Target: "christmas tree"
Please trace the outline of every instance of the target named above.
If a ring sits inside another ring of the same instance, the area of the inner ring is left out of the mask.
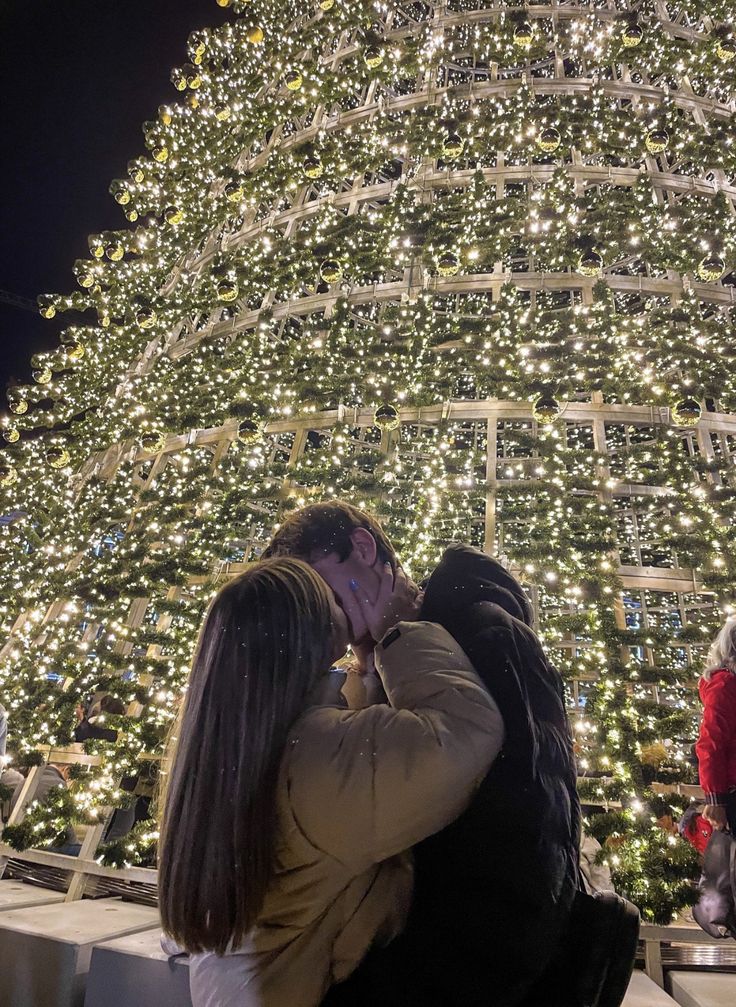
[[[46,318],[69,314],[57,351],[33,359],[35,385],[10,388],[0,464],[1,691],[18,761],[33,762],[40,746],[70,743],[79,701],[103,691],[123,701],[127,713],[109,719],[119,738],[84,742],[97,765],[80,769],[55,803],[32,807],[2,838],[16,849],[47,846],[70,824],[93,821],[121,801],[120,778],[157,763],[186,676],[203,611],[220,583],[257,557],[284,513],[309,501],[341,496],[381,517],[413,576],[425,576],[450,541],[469,541],[504,560],[528,588],[544,643],[566,678],[589,830],[600,842],[617,884],[653,921],[666,922],[691,899],[696,860],[670,828],[690,798],[680,785],[697,782],[690,755],[699,717],[696,685],[703,655],[733,599],[736,420],[734,274],[736,263],[736,38],[728,0],[658,0],[522,4],[450,0],[445,4],[217,0],[233,14],[226,26],[189,37],[186,63],[171,74],[178,97],[143,126],[146,150],[110,188],[127,221],[116,231],[90,236],[90,257],[74,265],[78,291],[38,299]],[[107,864],[145,863],[156,835],[150,822],[99,853]]]

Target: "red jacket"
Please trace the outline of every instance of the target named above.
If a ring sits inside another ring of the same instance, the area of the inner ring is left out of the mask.
[[[726,668],[713,672],[709,680],[701,679],[699,689],[704,708],[704,713],[696,748],[699,765],[700,782],[705,794],[706,804],[725,804],[729,790],[736,788],[736,675]]]

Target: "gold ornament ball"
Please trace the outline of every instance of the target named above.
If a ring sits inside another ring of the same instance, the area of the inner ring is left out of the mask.
[[[214,111],[216,120],[222,122],[227,121],[231,115],[231,110],[228,105],[217,104]]]
[[[372,46],[367,46],[363,52],[363,60],[370,69],[380,67],[384,59],[384,55],[379,47],[371,45]]]
[[[322,176],[324,169],[322,162],[316,155],[310,155],[305,158],[303,165],[304,174],[310,179],[316,179]]]
[[[44,319],[53,319],[56,314],[56,308],[52,301],[39,297],[38,301],[39,307],[39,312]]]
[[[48,464],[55,469],[62,469],[70,462],[70,455],[67,449],[63,447],[52,447],[48,449],[46,456]]]
[[[457,254],[453,252],[445,252],[438,258],[437,270],[439,275],[445,277],[456,275],[458,273],[460,266],[459,258]]]
[[[246,445],[250,445],[256,442],[260,439],[262,431],[261,424],[257,421],[251,418],[246,418],[239,423],[237,437],[240,442]]]
[[[622,43],[625,48],[636,48],[641,42],[644,35],[644,30],[637,22],[626,24],[622,32]]]
[[[12,486],[18,479],[18,472],[13,466],[6,462],[0,461],[0,486],[7,487]]]
[[[238,203],[243,199],[244,193],[244,189],[242,184],[238,182],[231,182],[226,184],[224,192],[227,200],[233,203]]]
[[[696,271],[699,278],[706,282],[715,282],[723,276],[726,267],[723,259],[717,254],[710,253],[701,260],[697,267]]]
[[[318,4],[319,8],[323,11],[327,11],[331,10],[334,6],[335,0],[319,0]]]
[[[533,40],[533,26],[528,22],[522,22],[515,27],[513,34],[513,38],[514,44],[521,48],[527,48],[531,47]]]
[[[719,59],[724,62],[732,62],[736,56],[736,39],[732,38],[725,38],[718,41],[716,48],[716,54]]]
[[[165,446],[166,440],[166,434],[162,431],[148,431],[141,434],[139,438],[139,444],[144,451],[153,453],[159,451]]]
[[[223,280],[219,282],[217,289],[218,298],[225,303],[230,303],[236,300],[239,293],[239,289],[236,282],[229,280]]]
[[[165,145],[161,144],[154,147],[152,151],[152,155],[155,161],[163,164],[168,160],[169,154],[169,150]]]
[[[97,259],[104,257],[105,251],[104,243],[99,236],[90,236],[88,243],[91,255]]]
[[[187,103],[190,108],[195,109],[199,108],[200,104],[199,99],[196,94],[190,94],[187,99]]]
[[[653,154],[657,154],[666,150],[669,144],[669,134],[664,128],[653,128],[647,132],[645,139],[645,145],[647,150]]]
[[[111,261],[117,262],[123,259],[125,251],[124,246],[119,242],[112,242],[106,246],[105,253]]]
[[[590,249],[581,253],[578,262],[578,271],[583,275],[587,277],[593,277],[599,275],[603,267],[603,261],[602,257],[597,251]]]
[[[286,88],[291,91],[298,91],[302,86],[303,82],[303,78],[301,73],[297,71],[290,71],[285,74],[284,80]]]
[[[226,8],[230,6],[232,2],[232,0],[216,0],[217,5],[223,8]]]
[[[145,180],[145,173],[141,167],[133,163],[134,164],[129,165],[129,174],[133,182],[140,184]]]
[[[533,417],[540,423],[547,424],[554,422],[560,416],[560,406],[558,402],[550,396],[541,396],[534,404],[532,410]]]
[[[34,379],[39,385],[46,385],[50,383],[53,377],[52,371],[48,368],[41,369],[35,370],[31,373]]]
[[[200,88],[203,82],[201,76],[198,72],[187,74],[186,83],[190,90],[196,90]]]
[[[75,341],[69,343],[64,346],[64,353],[67,358],[72,361],[77,361],[83,359],[85,352],[85,348],[83,344],[75,340]]]
[[[20,431],[16,428],[12,427],[10,428],[6,428],[3,432],[3,436],[4,440],[8,443],[16,443],[20,438]]]
[[[326,259],[321,262],[319,272],[322,280],[331,284],[340,280],[343,275],[343,270],[341,265],[337,259]]]
[[[130,203],[132,197],[130,192],[126,187],[121,187],[115,192],[114,197],[116,201],[120,205],[125,206]]]
[[[247,41],[251,44],[258,44],[262,42],[264,38],[264,32],[260,26],[252,26],[246,34]]]
[[[541,130],[536,139],[537,144],[543,152],[548,153],[554,152],[560,146],[561,140],[561,135],[558,129],[553,126],[548,126]]]
[[[442,152],[445,157],[452,158],[459,157],[462,153],[464,148],[465,142],[461,136],[454,132],[448,132],[443,141]]]
[[[184,217],[184,213],[181,208],[174,206],[168,206],[164,212],[164,217],[167,223],[174,225],[180,224]]]
[[[689,398],[679,401],[672,409],[672,419],[677,426],[686,427],[692,427],[696,426],[703,412],[700,405],[695,399]]]
[[[170,125],[173,120],[172,113],[171,109],[167,106],[160,106],[158,109],[158,115],[160,122],[164,125]]]
[[[374,424],[383,431],[392,431],[399,427],[400,423],[400,415],[398,409],[392,405],[385,403],[376,409],[374,415]]]
[[[137,324],[144,330],[152,328],[155,325],[157,317],[155,311],[149,307],[143,307],[138,310],[135,316]]]
[[[129,208],[124,211],[124,214],[127,220],[134,222],[138,220],[139,215],[138,211],[134,208]]]
[[[9,401],[8,405],[11,412],[17,415],[22,415],[28,412],[29,404],[25,399],[17,399],[15,400]]]

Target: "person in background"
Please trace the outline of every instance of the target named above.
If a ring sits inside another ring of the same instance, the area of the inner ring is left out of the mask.
[[[7,753],[8,719],[7,711],[0,703],[0,788],[3,788],[3,794],[0,798],[0,821],[5,822],[11,813],[20,793],[25,777],[10,765],[11,760]]]
[[[93,698],[86,707],[80,704],[76,709],[78,723],[73,736],[75,742],[82,742],[91,739],[103,740],[113,742],[117,740],[118,734],[116,730],[104,726],[106,715],[121,715],[125,713],[125,705],[121,700],[108,693],[104,693]]]
[[[705,806],[702,813],[704,818],[714,829],[736,831],[736,618],[729,618],[713,642],[699,686],[700,695],[704,710],[696,750],[701,785],[704,791]]]
[[[326,584],[306,563],[288,557],[257,562],[219,591],[205,618],[182,706],[170,775],[165,791],[159,857],[159,905],[168,953],[190,952],[190,984],[193,1007],[316,1007],[332,983],[346,978],[374,943],[389,942],[403,927],[411,892],[411,867],[404,851],[459,816],[502,746],[504,733],[499,711],[456,641],[438,625],[416,621],[416,598],[405,577],[384,563],[376,590],[369,599],[356,585],[355,596],[375,645],[375,663],[389,703],[348,711],[341,693],[345,676],[330,670],[347,649],[348,621]]]

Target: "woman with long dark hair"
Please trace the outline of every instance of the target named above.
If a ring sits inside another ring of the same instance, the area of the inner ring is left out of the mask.
[[[372,603],[354,586],[377,644],[375,658],[390,703],[349,712],[339,695],[343,677],[328,672],[347,647],[347,621],[327,585],[309,566],[296,559],[279,558],[256,563],[217,594],[205,619],[183,703],[165,800],[160,849],[159,890],[163,930],[191,956],[190,981],[194,1007],[314,1007],[331,984],[348,976],[373,943],[390,941],[403,926],[411,891],[411,868],[402,852],[456,818],[502,745],[503,729],[498,710],[453,638],[437,624],[399,621],[415,617],[415,603],[405,578],[385,565],[378,600]]]
[[[707,658],[699,689],[704,711],[696,748],[701,786],[705,792],[705,807],[702,815],[714,829],[729,829],[736,834],[736,619],[729,619],[714,640]]]

